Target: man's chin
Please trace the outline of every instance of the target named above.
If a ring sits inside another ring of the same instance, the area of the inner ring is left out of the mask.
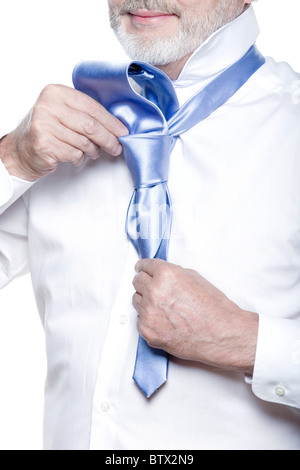
[[[119,36],[119,40],[128,56],[132,59],[143,61],[155,66],[167,64],[178,60],[178,55],[182,55],[182,46],[176,47],[177,41],[171,38],[155,38],[154,42],[152,37],[148,39],[146,36],[140,37],[142,36],[134,37],[133,35]]]

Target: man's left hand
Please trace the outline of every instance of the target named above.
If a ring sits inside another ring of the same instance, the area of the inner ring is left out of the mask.
[[[138,313],[138,326],[140,334],[145,338],[149,345],[155,348],[163,349],[172,355],[183,359],[201,362],[213,366],[229,370],[239,371],[252,375],[254,366],[256,350],[258,329],[258,315],[241,309],[224,294],[196,272],[158,259],[145,259],[138,262],[136,266],[136,275],[133,282],[136,292],[133,297],[133,305]]]

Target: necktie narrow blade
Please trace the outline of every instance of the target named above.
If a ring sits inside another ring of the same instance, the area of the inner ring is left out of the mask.
[[[129,135],[119,139],[123,146],[124,157],[133,179],[134,191],[128,210],[126,228],[128,236],[141,258],[156,258],[167,259],[168,247],[171,228],[171,202],[167,185],[170,154],[174,145],[176,138],[207,117],[232,97],[266,61],[253,45],[242,58],[223,72],[213,81],[180,108],[173,85],[169,78],[157,68],[142,62],[126,63],[84,62],[77,65],[73,72],[73,81],[75,88],[87,94],[98,101],[110,112],[121,120],[129,128]],[[168,360],[166,351],[151,348],[143,338],[139,336],[135,368],[133,377],[148,399],[167,380]],[[163,212],[162,217],[163,222],[158,223],[153,214],[154,207]],[[136,92],[131,85],[130,79],[134,79],[141,89],[140,93]]]

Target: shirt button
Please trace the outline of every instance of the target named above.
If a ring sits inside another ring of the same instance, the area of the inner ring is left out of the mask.
[[[277,386],[275,389],[275,391],[276,395],[280,397],[284,397],[286,393],[286,392],[285,388],[281,386]]]
[[[126,315],[121,315],[119,319],[120,324],[123,326],[127,324],[128,322],[128,316]]]
[[[100,406],[101,407],[101,411],[105,413],[107,413],[110,409],[110,405],[108,401],[103,401]]]

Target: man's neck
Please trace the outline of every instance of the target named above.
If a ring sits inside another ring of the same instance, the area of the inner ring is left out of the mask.
[[[158,68],[168,75],[171,80],[176,80],[179,76],[184,67],[188,60],[193,54],[193,52],[176,61],[165,65],[158,65],[157,68]],[[250,5],[246,4],[244,7],[243,12],[238,15],[239,16],[243,13],[248,9]]]
[[[172,80],[176,80],[179,76],[184,67],[188,60],[192,55],[192,53],[191,53],[176,61],[165,65],[157,66],[157,68],[158,68],[168,75],[168,77]]]

